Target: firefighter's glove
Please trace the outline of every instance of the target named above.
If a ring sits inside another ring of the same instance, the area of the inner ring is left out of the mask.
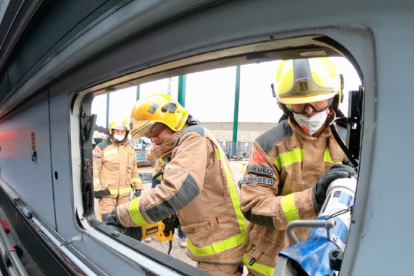
[[[140,197],[142,193],[142,190],[140,189],[135,189],[134,192],[134,198]]]
[[[165,227],[164,231],[163,231],[165,236],[169,236],[169,235],[171,231],[174,233],[174,230],[176,227],[177,229],[180,224],[177,216],[175,215],[176,214],[172,215],[162,221],[164,223]]]
[[[117,214],[116,208],[109,213],[106,219],[106,224],[118,227],[122,227],[119,221]]]
[[[326,198],[326,192],[331,182],[337,179],[342,178],[349,178],[356,175],[356,170],[354,167],[342,164],[334,164],[330,170],[321,176],[317,182],[313,187],[313,193],[314,203],[316,204],[315,209],[319,212]]]
[[[98,199],[101,199],[109,195],[110,195],[110,191],[107,189],[103,190],[94,191],[94,197]]]

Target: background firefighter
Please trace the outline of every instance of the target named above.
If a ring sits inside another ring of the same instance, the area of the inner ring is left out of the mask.
[[[132,191],[137,196],[141,194],[142,184],[138,175],[136,156],[135,152],[131,146],[127,136],[129,132],[129,126],[126,120],[112,122],[109,127],[110,133],[108,140],[102,142],[95,147],[93,151],[93,167],[94,189],[94,195],[99,201],[99,209],[98,220],[106,220],[107,214],[120,204],[130,201],[130,196]]]
[[[326,196],[326,190],[331,181],[338,178],[350,177],[356,173],[354,168],[343,164],[345,155],[334,138],[328,125],[332,123],[342,99],[343,79],[337,74],[336,67],[329,58],[306,59],[282,61],[277,71],[276,82],[276,91],[278,103],[288,118],[255,140],[253,144],[253,150],[241,186],[241,207],[244,215],[251,223],[247,229],[246,250],[243,260],[251,275],[273,275],[279,251],[291,245],[285,231],[287,224],[293,220],[306,219],[316,219]],[[295,232],[300,241],[308,236],[310,228],[297,228]]]
[[[133,126],[131,133],[134,141],[143,136],[151,138],[151,143],[158,145],[151,151],[155,158],[164,157],[163,176],[160,184],[153,189],[144,192],[141,197],[117,207],[108,218],[107,223],[113,225],[120,225],[126,227],[134,227],[162,220],[173,214],[177,214],[183,230],[187,235],[187,255],[196,262],[198,267],[214,275],[241,275],[240,270],[245,239],[246,223],[240,209],[239,194],[239,189],[229,169],[229,163],[223,151],[214,137],[209,131],[194,121],[185,109],[168,95],[156,94],[136,103],[131,114],[131,122]]]

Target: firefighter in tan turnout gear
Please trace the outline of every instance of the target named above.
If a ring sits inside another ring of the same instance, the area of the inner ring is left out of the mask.
[[[112,122],[109,127],[110,133],[109,139],[97,145],[93,151],[93,167],[94,189],[94,195],[99,201],[99,212],[98,219],[105,220],[109,213],[117,206],[130,200],[131,191],[136,196],[140,195],[143,188],[138,173],[136,161],[136,155],[127,138],[129,130],[128,122],[125,120]]]
[[[163,220],[172,215],[177,214],[183,230],[187,235],[187,254],[192,260],[196,261],[199,268],[215,275],[241,275],[240,270],[244,250],[246,223],[240,209],[239,190],[230,170],[228,161],[223,151],[214,137],[209,131],[197,123],[180,104],[167,95],[157,94],[136,102],[131,114],[132,134],[134,141],[143,136],[149,137],[157,147],[152,153],[156,158],[163,157],[164,161],[162,182],[153,189],[144,192],[141,197],[135,199],[131,202],[118,206],[107,219],[108,224],[126,227],[136,227]]]
[[[254,141],[253,150],[241,186],[241,208],[244,215],[252,223],[248,226],[246,241],[246,252],[242,258],[249,271],[249,275],[273,275],[279,251],[291,245],[285,230],[288,223],[294,220],[316,218],[325,199],[326,190],[331,181],[338,178],[350,177],[356,173],[353,167],[342,164],[345,156],[328,127],[334,120],[342,97],[342,77],[337,74],[336,68],[329,57],[282,61],[277,71],[276,82],[278,103],[288,117],[288,120],[283,120],[274,128],[266,132]],[[296,228],[295,233],[299,240],[304,240],[312,229],[306,228]]]

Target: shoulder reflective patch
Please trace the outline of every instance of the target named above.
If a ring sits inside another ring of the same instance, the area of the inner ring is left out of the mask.
[[[274,184],[274,179],[265,177],[246,177],[248,178],[244,178],[241,182],[240,180],[240,184],[260,184],[264,185],[273,186]]]
[[[101,151],[102,152],[99,146],[96,146],[93,151],[94,156],[95,154],[100,155],[101,155]]]
[[[272,176],[273,174],[273,170],[272,168],[260,166],[250,165],[251,166],[247,166],[247,171],[248,173],[252,173],[260,175],[267,175]]]
[[[258,164],[263,164],[265,163],[265,159],[259,152],[255,150],[252,154],[251,159],[254,162]]]

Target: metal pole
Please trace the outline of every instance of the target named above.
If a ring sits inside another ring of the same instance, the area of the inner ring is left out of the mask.
[[[106,110],[106,128],[110,127],[109,126],[109,115],[110,99],[110,93],[107,93]]]
[[[137,102],[140,98],[140,86],[138,83],[136,93],[136,100]]]
[[[2,251],[1,253],[4,261],[5,266],[7,267],[7,259],[9,259],[11,263],[17,274],[17,275],[22,276],[20,275],[28,276],[28,275],[24,267],[21,262],[20,258],[18,257],[17,253],[14,249],[13,245],[11,243],[9,238],[3,228],[3,227],[0,226],[0,247]],[[8,252],[7,258],[6,256],[5,252]],[[12,273],[14,273],[13,269],[12,268]]]
[[[185,103],[186,89],[186,75],[181,75],[183,76],[179,76],[178,93],[178,102],[184,107],[185,107]]]
[[[233,135],[232,152],[232,156],[236,156],[236,151],[238,124],[239,101],[240,89],[240,65],[239,65],[237,66],[236,67],[236,79],[235,98],[234,111],[233,130]]]

